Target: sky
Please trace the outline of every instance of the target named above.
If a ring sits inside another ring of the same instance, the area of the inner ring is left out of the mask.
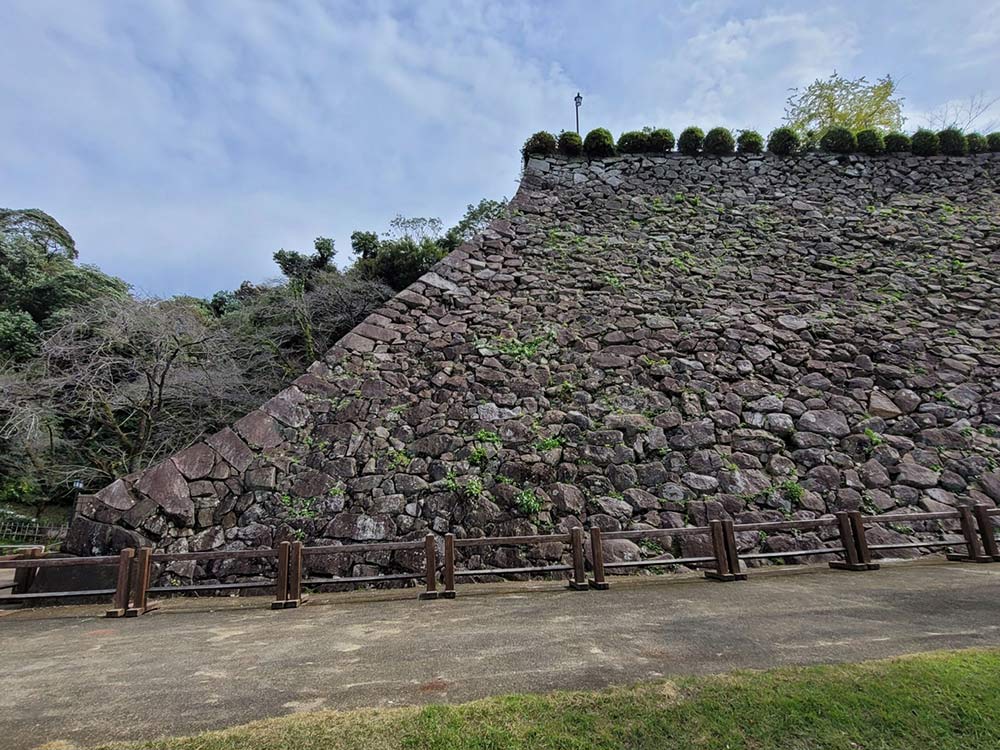
[[[518,186],[521,144],[533,131],[574,128],[574,94],[582,93],[581,131],[602,125],[616,133],[649,125],[680,130],[692,124],[768,131],[780,123],[789,89],[832,74],[897,77],[910,131],[938,108],[980,94],[1000,98],[1000,1],[907,2],[596,1],[383,0],[1,0],[0,37],[0,207],[44,209],[67,227],[76,240],[81,260],[124,278],[142,295],[204,295],[277,276],[271,253],[280,248],[311,251],[315,236],[334,237],[339,264],[349,263],[352,230],[385,231],[394,215],[440,217],[448,227],[481,198],[511,197]],[[984,118],[1000,122],[1000,105]]]

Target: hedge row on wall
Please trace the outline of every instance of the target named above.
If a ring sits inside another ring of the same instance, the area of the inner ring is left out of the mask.
[[[771,132],[766,142],[758,132],[751,130],[740,131],[736,139],[728,128],[716,127],[706,133],[694,126],[685,129],[676,140],[669,129],[648,129],[623,132],[616,142],[608,129],[596,128],[582,138],[575,132],[561,132],[558,138],[543,130],[529,137],[522,149],[523,157],[557,154],[598,158],[627,153],[663,154],[674,151],[675,143],[679,152],[689,155],[706,154],[723,156],[738,153],[759,154],[766,150],[779,156],[820,150],[836,154],[862,153],[873,155],[884,153],[911,153],[922,156],[975,154],[985,152],[1000,152],[1000,131],[984,136],[978,133],[965,134],[953,127],[937,132],[921,129],[910,136],[900,133],[883,134],[871,128],[855,133],[843,127],[835,127],[826,131],[817,143],[810,140],[805,142],[789,127],[780,127]]]

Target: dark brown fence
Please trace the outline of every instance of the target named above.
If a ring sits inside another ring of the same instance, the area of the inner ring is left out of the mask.
[[[295,608],[303,601],[303,588],[405,581],[424,581],[420,599],[455,598],[457,580],[468,578],[569,574],[569,587],[576,590],[609,588],[605,571],[631,568],[689,566],[703,567],[706,577],[724,581],[746,580],[745,561],[833,555],[841,558],[828,563],[833,568],[854,571],[878,570],[871,553],[910,548],[964,548],[965,552],[947,554],[949,560],[972,562],[1000,562],[995,518],[1000,515],[1000,508],[979,505],[960,507],[953,511],[869,516],[854,510],[816,519],[738,524],[728,519],[712,520],[704,527],[630,530],[605,532],[593,527],[589,532],[591,578],[587,580],[584,529],[577,527],[563,534],[474,538],[456,538],[452,533],[444,536],[444,558],[440,567],[443,590],[438,592],[438,558],[436,537],[432,534],[415,541],[306,547],[300,542],[281,542],[276,548],[179,553],[154,553],[150,547],[122,550],[118,556],[43,559],[41,547],[17,556],[0,557],[0,569],[16,569],[15,591],[1,600],[18,601],[111,595],[113,607],[106,612],[109,617],[136,616],[150,610],[149,594],[256,589],[270,589],[274,595],[272,609]],[[235,582],[151,587],[153,563],[264,558],[276,562],[276,578]],[[425,570],[418,572],[349,577],[306,577],[308,556],[381,552],[422,550]],[[514,547],[561,544],[560,559],[568,546],[571,564],[457,569],[456,549]],[[673,538],[701,535],[710,539],[712,555],[674,558],[668,555],[642,560],[604,562],[604,543],[609,540]],[[117,566],[115,589],[25,593],[35,572],[43,567]],[[812,530],[836,526],[837,542],[831,547],[739,554],[736,539],[738,533]],[[905,524],[938,521],[958,521],[962,540],[867,544],[868,524]]]

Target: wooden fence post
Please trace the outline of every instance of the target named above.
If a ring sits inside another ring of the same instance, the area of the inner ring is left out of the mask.
[[[439,595],[443,598],[455,598],[457,594],[455,587],[455,538],[453,533],[447,533],[444,539],[444,554],[445,558],[444,563],[444,591]]]
[[[433,534],[426,534],[424,546],[425,554],[425,591],[419,595],[419,599],[424,600],[432,600],[438,598],[436,582],[436,542]]]
[[[732,520],[713,520],[709,521],[716,569],[712,571],[707,569],[704,573],[706,578],[728,582],[746,580],[748,575],[740,572],[740,564],[736,546]]]
[[[569,582],[568,587],[573,590],[588,590],[588,585],[586,581],[584,563],[583,529],[580,527],[572,527],[570,536],[573,564],[573,579]]]
[[[132,586],[132,603],[125,613],[126,617],[135,617],[143,614],[149,609],[147,596],[150,583],[152,560],[152,547],[142,547],[138,549],[133,567]]]
[[[14,576],[14,586],[11,593],[28,593],[34,581],[38,569],[34,567],[28,567],[15,569]],[[40,558],[44,556],[44,550],[33,547],[23,552],[23,557],[30,559]]]
[[[849,515],[855,542],[859,564],[864,566],[868,570],[878,570],[880,565],[872,562],[871,554],[867,542],[866,531],[862,514],[859,510],[849,511]]]
[[[747,579],[747,574],[741,572],[741,564],[735,539],[734,524],[731,519],[724,519],[722,522],[725,542],[730,571],[736,580],[742,581]]]
[[[605,580],[605,576],[603,554],[603,545],[601,537],[601,530],[597,527],[591,527],[590,534],[592,557],[593,578],[589,581],[589,585],[596,590],[607,590],[610,586]]]
[[[844,551],[844,560],[828,562],[831,568],[853,571],[861,571],[878,570],[880,565],[872,562],[871,554],[867,543],[866,532],[862,515],[860,511],[842,511],[835,514],[837,521],[840,541]]]
[[[982,504],[977,504],[973,508],[979,531],[985,555],[991,557],[993,561],[1000,561],[1000,553],[992,521],[988,513],[989,506]]]
[[[984,553],[981,546],[981,539],[977,529],[971,508],[967,505],[962,505],[957,508],[959,515],[961,528],[966,548],[966,553],[952,553],[947,555],[947,559],[954,561],[977,562],[993,562],[993,557]]]
[[[271,605],[271,609],[283,609],[288,598],[288,578],[290,547],[290,542],[286,541],[279,542],[278,551],[277,576],[275,586],[275,598]]]
[[[124,617],[129,607],[130,592],[129,587],[132,575],[133,560],[135,556],[135,548],[127,548],[120,551],[117,569],[116,588],[111,609],[106,611],[106,617]]]
[[[288,577],[288,586],[287,599],[285,605],[286,608],[296,608],[303,602],[302,590],[303,568],[303,543],[300,541],[294,541],[291,545],[289,556]]]

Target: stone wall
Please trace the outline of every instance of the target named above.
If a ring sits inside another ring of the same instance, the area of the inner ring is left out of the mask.
[[[1000,501],[1000,157],[815,156],[625,157],[602,160],[530,159],[507,219],[457,251],[359,325],[289,387],[233,425],[162,463],[81,499],[66,547],[79,554],[103,553],[139,543],[176,551],[270,546],[286,538],[319,544],[413,538],[452,531],[460,536],[542,533],[584,524],[609,529],[701,525],[718,516],[748,521],[801,518],[858,507],[877,513]],[[310,575],[367,575],[380,571],[421,569],[419,555],[384,553],[313,558]],[[228,581],[257,571],[249,561],[176,562],[164,576]],[[742,550],[808,549],[821,542],[813,534],[749,535],[737,540]],[[700,553],[708,541],[691,536],[673,550],[615,542],[614,557]],[[942,528],[874,528],[870,541],[938,536]],[[466,559],[468,567],[519,564],[521,552],[510,550]],[[557,547],[529,553],[556,560],[563,552]]]

